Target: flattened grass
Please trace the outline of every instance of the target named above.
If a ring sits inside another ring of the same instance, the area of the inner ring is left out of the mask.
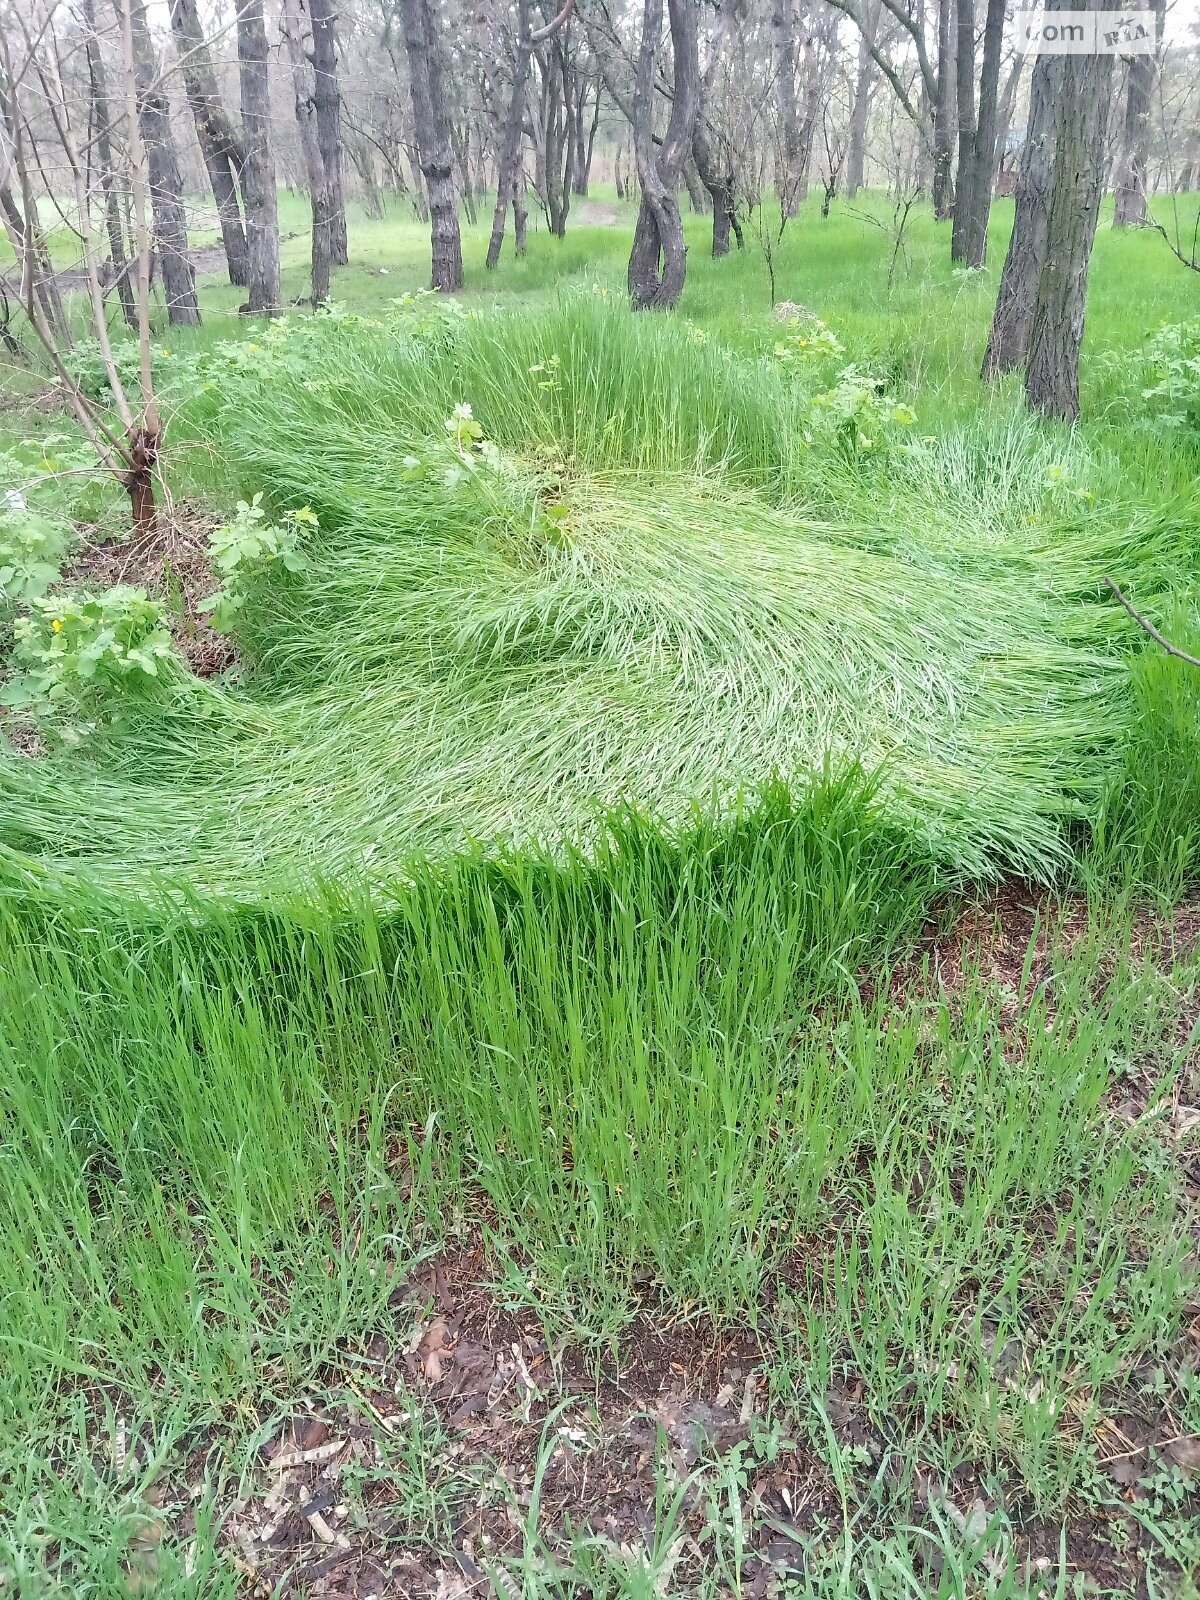
[[[697,801],[726,807],[779,779],[799,790],[829,764],[878,771],[877,803],[955,875],[1046,874],[1067,857],[1067,825],[1095,813],[1132,713],[1125,652],[1136,631],[1100,586],[1109,570],[1158,587],[1184,569],[1195,541],[1186,506],[1134,511],[1113,494],[1112,465],[1072,445],[1059,457],[1035,427],[1004,421],[945,439],[903,438],[881,459],[848,458],[811,406],[820,371],[799,382],[772,364],[681,339],[679,329],[583,294],[540,316],[416,313],[381,324],[321,319],[217,365],[192,417],[239,465],[245,491],[265,487],[277,510],[310,503],[322,519],[305,576],[260,598],[245,639],[256,666],[244,685],[195,687],[154,705],[89,757],[0,764],[5,843],[56,874],[137,890],[160,878],[246,898],[262,886],[334,876],[388,878],[415,855],[444,856],[473,840],[558,844],[589,838],[603,809],[626,801],[676,826]],[[446,416],[464,400],[512,468],[446,487]],[[550,502],[566,519],[550,526],[540,509]]]

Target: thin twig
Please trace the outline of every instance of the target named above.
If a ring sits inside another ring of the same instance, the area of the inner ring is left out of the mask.
[[[1138,625],[1169,654],[1194,666],[1200,667],[1200,658],[1186,652],[1169,641],[1147,618],[1137,611],[1111,577],[1105,577],[1104,582],[1112,591],[1122,606]]]

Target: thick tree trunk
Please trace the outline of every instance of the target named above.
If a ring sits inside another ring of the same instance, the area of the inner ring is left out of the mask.
[[[329,229],[332,260],[336,265],[347,265],[348,251],[343,172],[343,143],[341,125],[341,103],[337,67],[337,9],[334,0],[308,0],[313,39],[312,60],[314,79],[314,101],[320,150],[325,170],[329,212]]]
[[[1030,328],[1026,391],[1029,406],[1053,418],[1074,419],[1079,413],[1078,382],[1079,357],[1085,318],[1088,271],[1105,174],[1105,138],[1110,102],[1113,56],[1096,54],[1064,56],[1058,128],[1047,222],[1045,261],[1040,274]]]
[[[176,40],[184,89],[215,200],[230,284],[247,286],[249,277],[246,237],[236,188],[244,161],[242,142],[225,109],[195,0],[171,0],[170,13],[172,31]]]
[[[982,375],[985,380],[1023,368],[1027,357],[1030,325],[1046,251],[1048,216],[1057,138],[1057,116],[1061,99],[1064,56],[1045,53],[1036,56],[1030,90],[1029,114],[1016,191],[1014,223],[1004,265]],[[1048,10],[1063,9],[1063,5],[1052,0]]]
[[[952,45],[954,32],[951,23],[955,0],[938,0],[938,50],[937,89],[933,112],[933,170],[932,195],[935,219],[943,222],[951,217],[954,203],[953,165],[953,138],[958,116],[956,58]]]
[[[730,231],[733,212],[732,175],[723,175],[713,153],[710,138],[702,116],[697,116],[693,137],[692,154],[696,169],[711,201],[713,220],[712,254],[716,258],[730,253]]]
[[[415,124],[416,141],[431,214],[432,286],[442,292],[453,292],[462,286],[463,276],[460,229],[453,175],[453,157],[443,73],[430,0],[400,0]]]
[[[247,311],[273,313],[280,304],[279,236],[276,178],[271,144],[268,51],[262,0],[239,0],[237,19],[237,46],[245,158],[241,176],[246,210],[249,280]]]
[[[194,281],[194,273],[188,254],[187,226],[179,168],[170,121],[170,108],[164,81],[156,59],[143,0],[132,5],[131,22],[135,53],[135,74],[138,122],[146,157],[155,238],[171,325],[195,325],[201,321]]]
[[[305,45],[306,30],[300,0],[284,0],[281,26],[291,65],[295,110],[302,154],[305,162],[312,208],[311,273],[311,298],[314,309],[328,299],[332,256],[333,208],[330,199],[327,168],[321,143],[314,82]]]
[[[655,75],[662,16],[662,0],[644,0],[642,32],[634,100],[634,140],[642,195],[628,270],[628,288],[636,308],[664,308],[674,305],[682,294],[686,273],[686,248],[679,208],[678,187],[683,165],[691,149],[699,106],[700,92],[696,10],[690,0],[668,0],[674,71],[674,81],[670,117],[660,146],[654,146]]]
[[[987,0],[982,59],[979,76],[977,113],[974,86],[975,26],[973,0],[958,0],[957,86],[959,110],[959,173],[954,209],[951,259],[973,268],[986,264],[988,224],[992,195],[999,79],[1005,7],[1004,0]]]
[[[1153,0],[1157,53],[1131,56],[1128,63],[1122,143],[1114,192],[1114,228],[1141,225],[1147,218],[1146,179],[1152,99],[1159,67],[1157,50],[1161,42],[1165,11],[1165,0]]]
[[[91,105],[91,124],[95,128],[96,154],[100,169],[100,186],[104,204],[105,226],[113,268],[114,282],[120,301],[124,320],[130,328],[137,329],[138,321],[130,274],[130,266],[125,249],[125,236],[115,184],[110,132],[110,121],[105,74],[96,25],[94,0],[85,0],[83,15],[87,32],[86,47]]]

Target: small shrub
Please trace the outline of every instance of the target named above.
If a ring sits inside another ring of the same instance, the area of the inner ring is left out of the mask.
[[[814,398],[812,417],[814,428],[832,434],[842,453],[852,462],[883,451],[895,440],[897,428],[909,428],[916,422],[916,416],[910,407],[886,395],[884,381],[849,365],[843,369],[835,386]]]
[[[19,672],[3,691],[2,703],[54,727],[67,741],[76,742],[102,723],[118,721],[131,699],[143,694],[164,675],[162,669],[175,663],[169,634],[162,624],[162,606],[148,599],[144,590],[121,585],[96,596],[85,593],[33,598],[29,614],[16,622],[14,657]]]
[[[1162,327],[1148,339],[1145,355],[1148,375],[1154,380],[1142,389],[1142,399],[1152,404],[1156,426],[1200,430],[1200,320]]]
[[[259,492],[248,502],[239,500],[233,521],[215,529],[209,545],[213,564],[222,581],[218,590],[200,603],[200,609],[211,612],[214,627],[222,633],[231,631],[256,582],[274,569],[295,573],[303,570],[305,562],[299,547],[300,529],[304,526],[317,527],[317,518],[308,506],[286,513],[279,524],[269,521]]]

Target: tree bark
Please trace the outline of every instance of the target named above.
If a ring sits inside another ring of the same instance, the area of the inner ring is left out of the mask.
[[[1128,67],[1122,144],[1117,181],[1114,187],[1114,227],[1137,226],[1147,219],[1146,176],[1152,98],[1158,71],[1157,45],[1161,41],[1166,0],[1154,0],[1156,39],[1156,53],[1130,56]]]
[[[1086,306],[1088,271],[1105,174],[1105,138],[1110,102],[1113,56],[1097,54],[1064,56],[1056,146],[1046,228],[1046,249],[1030,326],[1026,390],[1028,405],[1048,416],[1070,421],[1079,414],[1078,369]]]
[[[341,102],[337,65],[337,11],[333,0],[308,0],[313,39],[312,62],[314,81],[314,99],[319,145],[325,170],[325,180],[328,199],[331,254],[334,264],[347,265],[348,249],[343,176],[343,141],[341,125]]]
[[[797,216],[805,174],[804,143],[796,91],[797,46],[796,33],[795,0],[774,0],[772,18],[776,63],[776,90],[780,122],[781,148],[780,200],[783,213],[788,219]]]
[[[315,85],[305,44],[306,32],[301,0],[284,0],[281,26],[291,65],[295,111],[302,153],[307,173],[312,209],[311,268],[311,298],[314,309],[328,299],[332,258],[333,210],[329,190],[328,171],[321,142]]]
[[[954,0],[938,0],[938,14],[937,79],[933,110],[933,171],[932,196],[935,220],[946,221],[952,216],[954,201],[953,164],[953,138],[958,116],[956,58],[952,45],[953,30],[951,24]]]
[[[675,305],[682,292],[686,274],[686,249],[677,190],[683,165],[691,149],[699,106],[700,88],[696,10],[691,0],[668,0],[674,71],[671,111],[661,145],[655,146],[653,134],[655,79],[662,18],[662,0],[644,0],[642,29],[634,101],[634,142],[642,194],[628,270],[628,287],[635,308],[664,308]]]
[[[516,204],[520,199],[521,140],[523,135],[529,68],[535,43],[549,40],[568,20],[574,9],[574,0],[568,0],[556,17],[535,35],[530,30],[530,0],[519,0],[517,37],[511,93],[502,132],[497,171],[497,197],[486,261],[489,271],[497,265],[502,247],[509,202]],[[521,221],[517,231],[517,252],[524,254],[524,211],[517,211]]]
[[[156,59],[143,0],[136,0],[131,9],[131,24],[134,46],[138,122],[146,155],[149,191],[155,234],[170,324],[195,325],[201,321],[194,281],[194,273],[188,254],[187,224],[178,161],[171,127],[169,102]]]
[[[857,64],[851,113],[846,165],[845,194],[848,199],[853,199],[864,185],[867,129],[873,90],[877,72],[871,50],[876,41],[881,9],[880,0],[869,0],[863,10],[863,27],[859,35]]]
[[[730,251],[730,232],[733,213],[733,175],[723,174],[713,152],[710,138],[702,115],[698,114],[693,135],[692,154],[696,169],[711,201],[713,218],[712,256],[717,257],[728,255]]]
[[[1015,202],[1014,226],[1006,255],[982,375],[985,380],[1023,368],[1028,354],[1029,331],[1047,244],[1047,227],[1057,139],[1057,117],[1061,102],[1064,55],[1038,53],[1032,76],[1026,139],[1022,149]],[[1048,12],[1064,8],[1064,0],[1049,0]]]
[[[246,209],[249,293],[247,311],[272,313],[279,308],[280,294],[279,237],[276,180],[270,133],[270,112],[268,52],[262,0],[239,0],[237,19],[237,46],[245,158],[241,176]]]
[[[104,206],[105,226],[113,268],[114,282],[127,326],[136,330],[138,321],[130,275],[130,264],[126,255],[124,231],[115,183],[106,80],[96,23],[94,0],[84,0],[83,17],[87,31],[86,54],[88,67],[92,125],[95,129],[96,153],[100,168],[100,185]]]
[[[453,157],[444,79],[430,0],[400,0],[415,124],[416,141],[431,213],[432,286],[442,292],[453,292],[462,286],[463,276],[460,227],[453,175]]]
[[[977,112],[974,79],[975,44],[974,0],[958,0],[957,88],[959,127],[959,167],[953,217],[951,258],[970,267],[981,267],[986,264],[988,224],[992,195],[999,79],[1005,6],[1003,0],[987,0],[982,59],[979,75]]]
[[[176,40],[184,89],[215,200],[230,283],[245,287],[249,280],[247,246],[237,187],[245,156],[241,139],[225,109],[218,86],[216,74],[198,14],[196,0],[171,0],[170,13],[171,27]]]

